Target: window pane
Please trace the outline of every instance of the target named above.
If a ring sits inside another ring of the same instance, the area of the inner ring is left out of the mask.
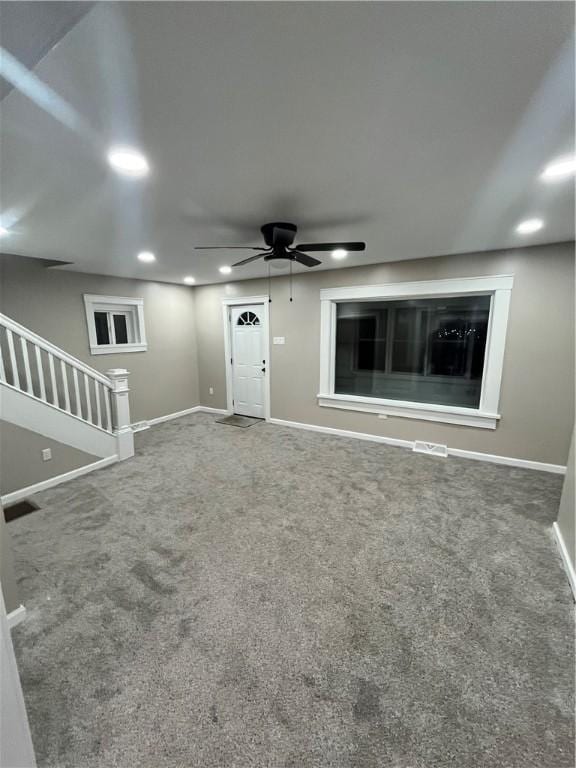
[[[113,316],[115,339],[115,344],[124,344],[128,343],[127,319],[125,315],[114,314]]]
[[[335,393],[475,408],[479,407],[490,304],[490,296],[468,296],[463,297],[371,302],[339,303],[337,309],[335,383]]]
[[[110,344],[107,312],[94,312],[95,323],[97,344],[100,345],[105,345]]]
[[[400,307],[395,310],[393,323],[394,331],[392,354],[391,371],[403,373],[413,373],[424,374],[424,369],[426,346],[426,336],[427,314],[426,310],[413,307]]]

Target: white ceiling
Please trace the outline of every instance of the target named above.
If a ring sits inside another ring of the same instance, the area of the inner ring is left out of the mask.
[[[35,67],[30,96],[14,88],[2,102],[0,218],[12,231],[2,242],[3,251],[72,262],[68,269],[180,282],[189,273],[200,283],[224,280],[217,267],[242,258],[242,251],[194,252],[194,245],[262,244],[258,227],[269,220],[290,220],[299,225],[301,241],[365,239],[368,250],[337,263],[324,253],[320,269],[574,239],[574,196],[572,180],[547,185],[537,177],[547,162],[574,149],[574,84],[573,9],[572,3],[272,3],[135,3],[96,5]],[[144,181],[121,179],[106,166],[105,152],[112,143],[135,144],[147,154],[153,171]],[[546,228],[527,238],[513,232],[518,221],[535,216],[545,219]],[[267,273],[262,262],[233,271],[239,280]],[[134,257],[139,250],[153,250],[157,263],[143,266]]]

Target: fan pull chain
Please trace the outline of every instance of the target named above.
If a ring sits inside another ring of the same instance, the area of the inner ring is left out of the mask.
[[[269,299],[269,303],[273,302],[272,301],[271,296],[271,281],[270,262],[268,262],[268,285]]]
[[[294,301],[293,300],[293,262],[294,261],[290,260],[290,273],[289,278],[290,298],[290,302]]]

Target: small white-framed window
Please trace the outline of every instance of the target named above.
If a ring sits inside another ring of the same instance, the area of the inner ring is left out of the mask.
[[[102,354],[146,351],[147,347],[145,330],[143,298],[116,297],[84,294],[84,298],[91,354]]]
[[[329,289],[321,290],[321,352],[319,406],[330,407],[494,429],[501,417],[498,412],[506,333],[513,276],[501,276],[455,279]]]

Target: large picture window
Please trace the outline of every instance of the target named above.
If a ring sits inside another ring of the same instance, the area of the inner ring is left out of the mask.
[[[505,337],[512,277],[492,277],[332,289],[321,292],[322,313],[321,378],[320,405],[494,428],[499,418],[498,406]]]
[[[367,302],[342,302],[337,305],[335,383],[335,393],[479,408],[490,307],[490,296],[451,297],[452,298]]]

